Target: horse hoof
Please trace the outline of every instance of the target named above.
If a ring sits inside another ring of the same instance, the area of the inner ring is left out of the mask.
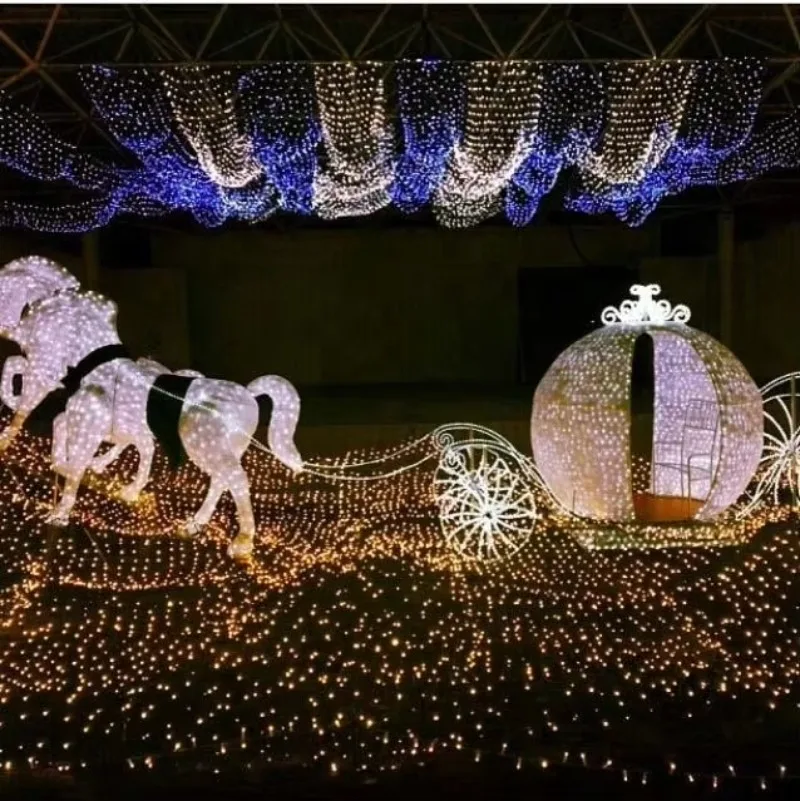
[[[192,539],[202,530],[203,526],[194,519],[189,519],[178,531],[178,536],[184,539]]]
[[[136,503],[139,499],[140,495],[140,491],[130,487],[125,487],[119,492],[119,497],[125,502],[131,504]]]
[[[231,542],[228,548],[228,556],[238,561],[247,561],[252,557],[253,547],[253,537],[248,535],[242,535],[240,534]]]

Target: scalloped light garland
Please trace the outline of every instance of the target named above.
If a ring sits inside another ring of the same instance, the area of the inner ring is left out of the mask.
[[[236,189],[246,186],[261,174],[260,167],[253,157],[250,139],[239,129],[234,90],[235,82],[233,74],[229,71],[216,72],[200,66],[193,66],[161,71],[161,75],[178,129],[189,144],[210,180],[223,188]]]
[[[463,139],[456,144],[438,189],[433,197],[433,208],[439,222],[446,227],[465,227],[476,224],[500,210],[503,190],[530,152],[540,110],[543,73],[541,65],[530,62],[490,62],[472,64],[467,77],[467,97]]]
[[[103,226],[121,213],[150,216],[186,211],[210,228],[233,218],[257,222],[280,210],[329,218],[370,214],[390,204],[410,213],[428,202],[444,226],[473,225],[503,209],[513,225],[528,224],[564,169],[575,169],[575,179],[565,199],[566,208],[592,214],[612,213],[631,225],[641,224],[663,198],[695,186],[718,185],[754,178],[770,170],[797,166],[800,149],[796,112],[763,127],[756,118],[764,75],[762,61],[745,58],[703,62],[662,60],[600,65],[594,72],[582,63],[552,64],[526,61],[459,63],[422,61],[397,65],[398,121],[395,126],[385,86],[390,64],[367,62],[304,65],[275,63],[236,75],[199,66],[150,73],[93,67],[84,72],[84,83],[101,124],[140,160],[137,168],[101,162],[55,137],[38,117],[6,96],[0,97],[0,163],[45,181],[65,180],[92,194],[91,199],[60,208],[10,200],[0,203],[0,225],[52,231],[83,231]]]
[[[390,188],[394,177],[391,129],[388,124],[383,78],[384,67],[380,64],[371,62],[354,63],[315,64],[315,89],[319,110],[326,164],[317,174],[314,190],[314,207],[317,214],[324,219],[371,214],[391,202]]]

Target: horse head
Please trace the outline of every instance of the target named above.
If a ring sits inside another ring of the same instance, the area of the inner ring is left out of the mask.
[[[21,347],[29,358],[51,365],[51,375],[62,374],[70,367],[77,364],[90,353],[104,346],[120,343],[116,325],[117,306],[113,302],[96,293],[78,290],[57,294],[38,300],[30,305],[29,310],[17,328],[16,334]]]
[[[80,285],[77,279],[65,269],[52,260],[37,256],[28,256],[11,261],[0,269],[0,335],[15,340],[15,332],[26,311],[31,305],[62,291],[77,290]]]

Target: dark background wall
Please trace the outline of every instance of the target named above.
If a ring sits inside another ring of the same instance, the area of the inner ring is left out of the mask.
[[[695,326],[720,335],[720,273],[713,229],[706,243],[689,247],[690,227],[649,225],[635,231],[622,226],[534,226],[519,231],[503,225],[453,232],[432,227],[382,229],[367,227],[202,232],[136,231],[134,237],[148,240],[146,249],[116,244],[111,231],[100,236],[100,270],[91,270],[92,253],[74,239],[65,246],[40,238],[4,235],[0,243],[0,262],[30,251],[51,255],[118,302],[120,333],[134,353],[154,356],[173,368],[190,365],[211,375],[244,381],[269,371],[283,374],[302,387],[392,384],[451,384],[503,385],[533,382],[566,343],[596,325],[602,306],[626,297],[628,279],[661,282],[665,298],[691,306]],[[800,250],[800,224],[781,224],[735,243],[732,347],[759,381],[800,366],[800,333],[795,319],[800,282],[796,265]]]
[[[186,278],[191,358],[198,369],[242,381],[266,370],[284,373],[303,386],[390,383],[514,382],[518,375],[520,324],[518,294],[519,270],[537,265],[556,267],[580,264],[564,229],[535,228],[521,231],[505,228],[447,231],[430,228],[376,230],[355,228],[343,230],[225,233],[209,237],[157,234],[153,239],[152,262],[164,271],[181,271]],[[613,237],[592,229],[579,232],[584,253],[599,264],[636,263],[651,245],[646,231]],[[571,313],[566,302],[562,314]]]

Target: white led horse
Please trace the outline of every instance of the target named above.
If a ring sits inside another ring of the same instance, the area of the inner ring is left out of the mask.
[[[25,313],[48,298],[67,293],[70,297],[57,305],[68,316],[77,315],[89,331],[99,326],[103,337],[116,337],[116,304],[95,293],[82,293],[77,279],[54,261],[36,256],[29,256],[12,261],[0,270],[0,335],[13,341],[26,351],[31,351],[37,364],[24,356],[12,356],[5,361],[0,382],[0,400],[16,413],[12,422],[0,436],[0,453],[7,448],[21,429],[31,412],[49,394],[62,386],[60,378],[72,364],[69,360],[76,348],[51,349],[48,340],[49,334],[38,330],[39,326],[23,320]],[[154,446],[150,436],[136,444],[140,454],[140,468],[132,484],[122,491],[123,499],[135,501],[148,479]],[[91,469],[100,473],[119,455],[126,445],[115,444],[111,450],[93,461]],[[14,378],[23,379],[23,393],[15,393]],[[166,373],[168,368],[152,363],[157,373]],[[63,428],[64,421],[57,418],[59,426]],[[54,436],[54,445],[61,439]],[[50,314],[57,311],[50,307]]]
[[[14,333],[25,354],[21,395],[14,399],[16,407],[14,421],[0,442],[0,448],[9,445],[31,412],[67,378],[69,368],[89,369],[53,424],[53,467],[65,477],[65,488],[49,520],[55,524],[66,524],[80,484],[87,468],[102,470],[129,445],[134,445],[141,456],[136,478],[124,492],[127,500],[134,500],[147,482],[153,455],[153,436],[148,424],[148,403],[155,380],[168,373],[164,367],[146,359],[136,363],[115,352],[121,346],[116,329],[116,305],[95,293],[71,290],[33,303]],[[272,375],[254,380],[247,388],[184,371],[181,375],[194,379],[185,388],[185,396],[173,401],[181,406],[175,416],[180,442],[187,456],[212,479],[205,501],[185,527],[185,534],[195,534],[208,523],[224,490],[230,491],[237,506],[240,531],[228,550],[232,557],[247,557],[252,550],[255,528],[248,481],[240,461],[257,428],[259,415],[257,396],[267,394],[274,404],[268,435],[269,447],[278,459],[294,470],[302,470],[302,460],[292,440],[301,409],[298,395],[288,380]],[[112,443],[112,450],[98,459],[94,457],[102,441]],[[91,364],[92,357],[106,350],[106,356],[96,367]]]
[[[30,256],[11,261],[0,270],[0,335],[13,339],[13,333],[20,321],[27,305],[61,291],[80,288],[78,280],[64,268],[53,261],[39,256]]]
[[[0,335],[20,345],[18,328],[24,313],[33,303],[60,292],[79,289],[79,281],[66,270],[51,260],[36,256],[30,256],[11,261],[0,270]],[[27,361],[23,356],[11,356],[5,361],[0,382],[0,399],[13,410],[17,408],[17,399],[13,390],[13,376],[25,373]],[[15,423],[0,436],[0,450],[6,440],[10,440],[19,428]]]

